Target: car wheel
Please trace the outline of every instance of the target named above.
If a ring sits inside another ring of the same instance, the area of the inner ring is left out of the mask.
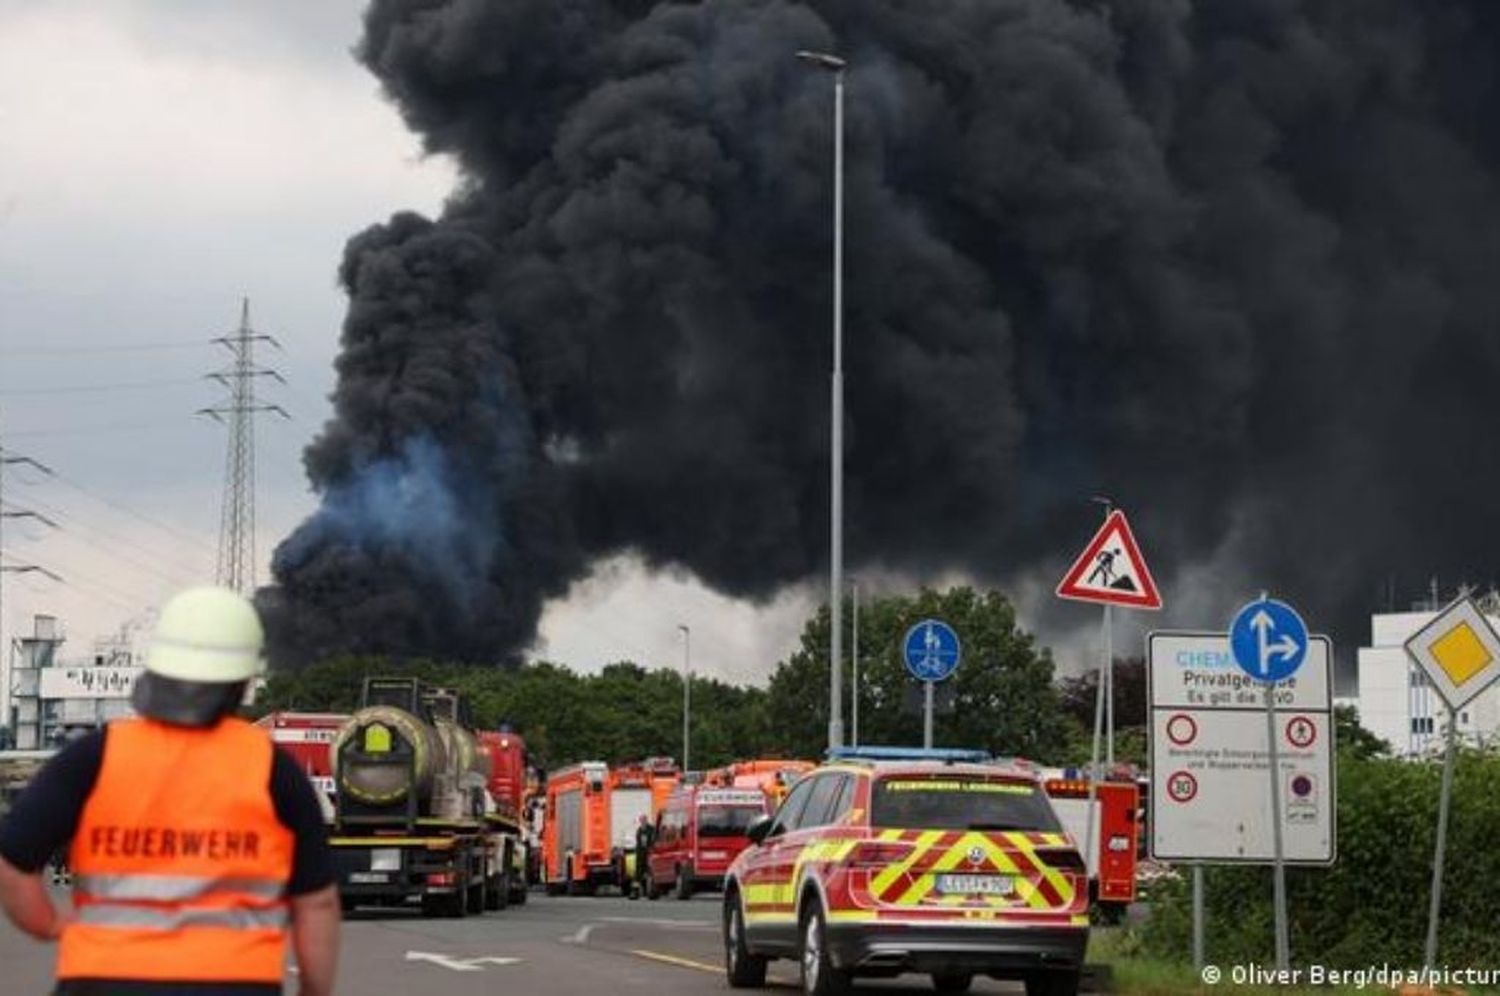
[[[973,975],[966,973],[935,973],[932,977],[934,988],[937,992],[947,994],[958,994],[967,992],[972,985]]]
[[[678,900],[690,900],[693,894],[693,882],[690,869],[678,866],[675,887],[675,895]]]
[[[726,957],[726,969],[729,985],[734,988],[756,988],[764,986],[767,972],[768,958],[754,955],[748,950],[742,907],[737,893],[732,892],[725,898],[724,937]]]
[[[1076,996],[1079,990],[1080,973],[1077,969],[1072,971],[1036,972],[1026,977],[1025,988],[1027,996]]]
[[[810,909],[804,914],[801,924],[801,940],[799,953],[802,987],[805,996],[842,996],[850,990],[851,977],[849,973],[836,968],[832,963],[827,941],[826,919],[820,906],[810,903]]]

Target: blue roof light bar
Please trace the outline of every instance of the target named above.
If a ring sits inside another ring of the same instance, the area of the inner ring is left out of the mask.
[[[931,748],[888,746],[846,746],[829,749],[826,755],[829,760],[903,761],[928,761],[952,763],[985,763],[994,759],[987,750],[956,748]]]

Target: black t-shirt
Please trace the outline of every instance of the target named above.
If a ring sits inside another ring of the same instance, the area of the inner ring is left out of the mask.
[[[72,838],[102,766],[107,727],[70,743],[49,761],[24,790],[0,828],[0,857],[24,872],[39,872]],[[336,882],[336,874],[319,803],[313,789],[293,758],[277,747],[274,752],[269,788],[278,821],[295,835],[292,873],[286,893],[292,897],[316,891]]]

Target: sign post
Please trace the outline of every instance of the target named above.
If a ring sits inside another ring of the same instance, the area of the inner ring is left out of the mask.
[[[1112,607],[1116,605],[1157,611],[1163,606],[1160,594],[1123,511],[1111,507],[1103,524],[1066,573],[1055,593],[1060,598],[1103,604],[1102,655],[1096,689],[1096,711],[1090,763],[1085,847],[1093,847],[1101,735],[1106,743],[1106,764],[1112,768],[1114,761]]]
[[[1428,921],[1424,952],[1426,967],[1435,970],[1448,823],[1457,740],[1457,717],[1460,709],[1500,677],[1500,637],[1475,604],[1466,596],[1460,596],[1404,644],[1407,654],[1425,673],[1447,708],[1447,734],[1440,793]]]
[[[1324,636],[1305,638],[1305,661],[1297,673],[1275,685],[1273,729],[1267,730],[1260,668],[1252,677],[1238,667],[1229,634],[1209,632],[1152,632],[1147,644],[1152,786],[1149,798],[1150,851],[1157,860],[1194,865],[1194,959],[1203,958],[1202,866],[1208,864],[1272,864],[1279,848],[1283,865],[1328,865],[1335,859],[1336,819],[1332,700],[1332,646]],[[1280,817],[1274,821],[1265,797],[1266,778],[1276,778]],[[1283,634],[1268,632],[1268,644],[1283,647]],[[1283,666],[1282,653],[1276,653],[1276,667]],[[1274,744],[1275,766],[1269,761]]]
[[[1285,856],[1281,785],[1282,777],[1278,746],[1280,737],[1276,728],[1275,705],[1278,684],[1294,675],[1307,657],[1308,632],[1300,616],[1286,603],[1269,599],[1262,593],[1261,598],[1244,606],[1235,617],[1230,628],[1230,644],[1236,663],[1251,678],[1265,683],[1265,716],[1269,758],[1274,857],[1273,862],[1275,917],[1275,942],[1277,970],[1284,971],[1289,968],[1289,940],[1285,874]]]
[[[903,643],[903,656],[907,670],[915,679],[924,683],[924,702],[923,737],[924,749],[933,747],[934,699],[935,683],[948,679],[956,671],[961,657],[961,643],[955,630],[945,622],[935,619],[925,619],[915,624],[908,630]]]

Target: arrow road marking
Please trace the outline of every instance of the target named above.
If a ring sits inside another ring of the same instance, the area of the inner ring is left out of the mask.
[[[465,959],[437,953],[417,951],[407,951],[405,957],[406,962],[426,962],[460,972],[483,972],[485,963],[503,966],[520,963],[521,959],[515,958],[489,956]]]

